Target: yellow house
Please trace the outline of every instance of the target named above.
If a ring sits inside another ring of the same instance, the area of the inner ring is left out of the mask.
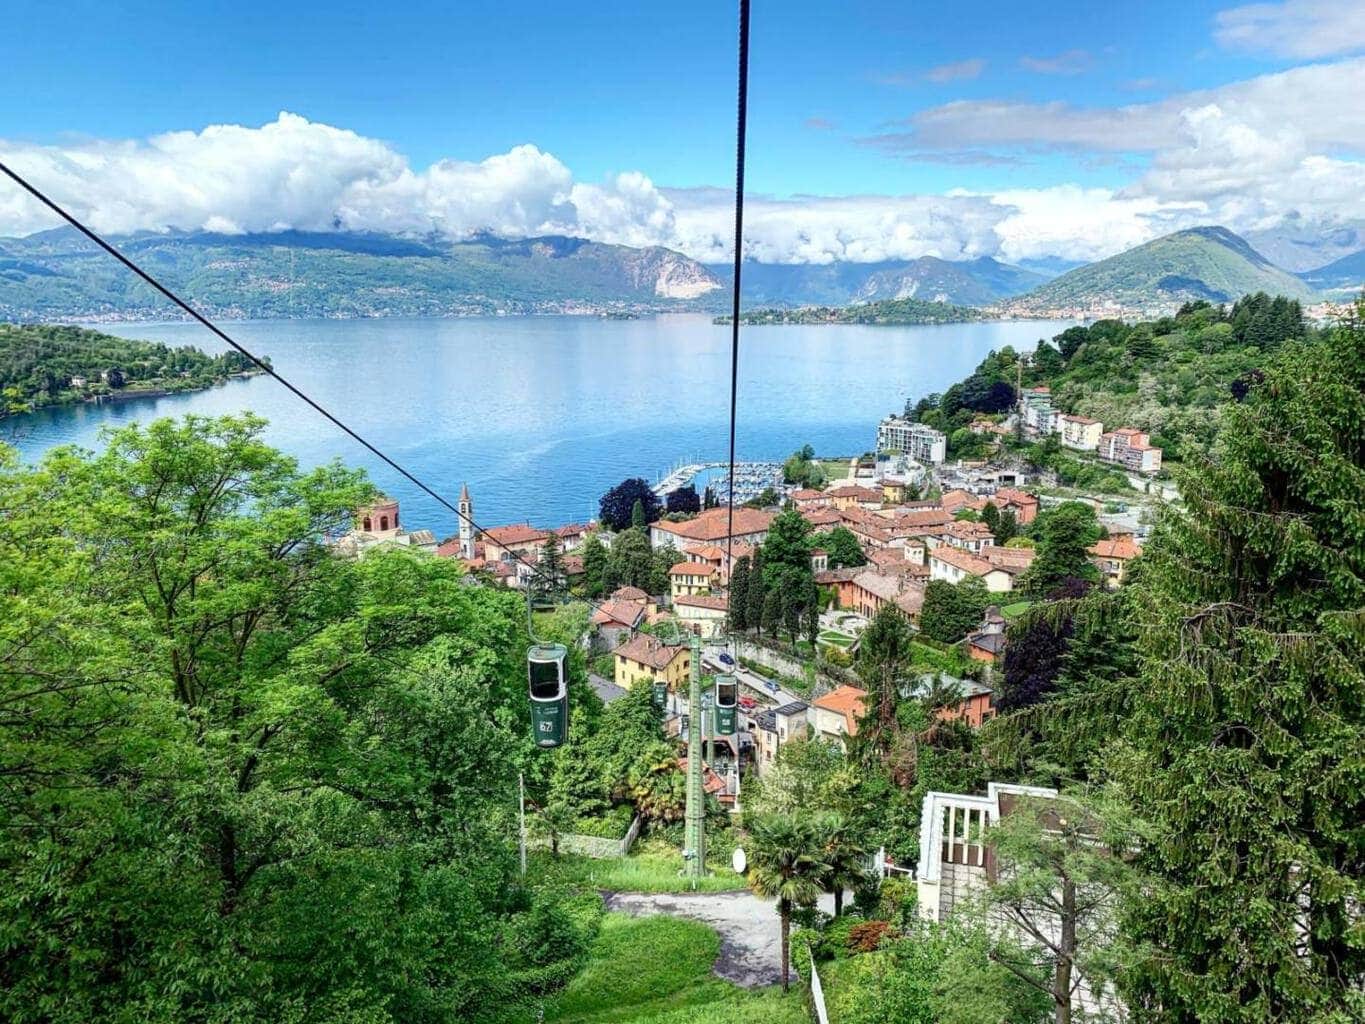
[[[669,571],[671,594],[675,599],[681,596],[701,595],[710,594],[712,580],[718,571],[717,567],[706,562],[687,561],[674,564]]]
[[[615,666],[615,684],[627,689],[639,683],[650,684],[660,681],[667,682],[672,690],[686,684],[690,677],[691,653],[689,647],[665,645],[656,638],[640,633],[623,643],[613,651]]]

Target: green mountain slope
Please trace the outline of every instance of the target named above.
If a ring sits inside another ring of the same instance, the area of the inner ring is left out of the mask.
[[[785,264],[746,263],[743,269],[743,297],[746,308],[773,307],[834,306],[894,299],[915,299],[962,305],[990,305],[1002,299],[1019,295],[1044,283],[1052,276],[1006,264],[988,257],[967,261],[951,261],[928,256],[912,260],[890,260],[867,263],[835,262],[827,264]],[[729,266],[711,265],[707,267],[728,286],[732,272]]]
[[[1133,309],[1173,308],[1185,302],[1203,299],[1217,303],[1234,301],[1244,295],[1263,291],[1309,302],[1317,297],[1313,289],[1298,278],[1267,261],[1241,238],[1225,228],[1213,226],[1190,229],[1159,238],[1112,257],[1069,272],[1029,293],[1015,304],[1022,309],[1039,310],[1063,307],[1085,307],[1110,303]]]
[[[229,317],[351,317],[699,309],[717,309],[721,283],[701,265],[674,251],[658,247],[637,249],[557,236],[512,241],[487,236],[456,243],[437,238],[413,240],[376,235],[290,232],[237,236],[206,233],[134,236],[116,241],[121,248],[206,312]],[[26,320],[89,318],[132,319],[167,316],[167,305],[105,254],[68,229],[0,241],[0,318]]]

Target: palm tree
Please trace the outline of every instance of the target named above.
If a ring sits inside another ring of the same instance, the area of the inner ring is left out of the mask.
[[[763,814],[753,818],[746,824],[749,835],[749,886],[759,897],[776,899],[781,925],[782,982],[784,991],[789,991],[790,937],[791,915],[794,907],[815,904],[820,892],[820,879],[828,868],[821,858],[821,838],[813,822],[808,819],[776,814]]]
[[[841,814],[833,812],[818,818],[817,827],[822,847],[821,858],[826,868],[819,880],[822,888],[833,895],[835,917],[841,916],[844,890],[855,888],[864,881],[867,851],[860,843],[851,823]]]

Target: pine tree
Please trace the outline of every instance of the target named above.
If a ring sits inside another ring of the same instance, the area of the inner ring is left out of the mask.
[[[1365,894],[1365,787],[1361,783],[1361,753],[1365,748],[1365,501],[1365,331],[1358,320],[1319,343],[1284,345],[1241,404],[1228,407],[1215,456],[1181,479],[1186,512],[1167,514],[1148,550],[1136,602],[1141,610],[1139,678],[1124,741],[1109,766],[1151,834],[1137,858],[1147,877],[1123,925],[1146,958],[1120,978],[1145,1021],[1238,1024],[1265,1021],[1343,1021],[1365,1019],[1365,941],[1359,917]]]
[[[599,598],[604,592],[605,577],[608,555],[606,548],[598,538],[597,533],[589,533],[583,545],[582,554],[584,569],[584,593],[588,598]]]
[[[728,591],[729,625],[731,631],[739,633],[745,632],[749,627],[750,623],[748,615],[748,592],[750,585],[750,560],[747,555],[737,559],[729,581]]]
[[[551,531],[544,542],[538,567],[539,573],[538,588],[543,595],[551,600],[556,600],[562,595],[565,579],[558,535]]]
[[[782,628],[784,607],[783,595],[780,588],[775,587],[768,591],[763,603],[762,623],[765,630],[771,635],[776,637]]]
[[[764,585],[763,566],[763,555],[761,547],[755,551],[751,565],[748,587],[746,620],[750,628],[761,632],[766,624],[764,616],[766,593]]]
[[[1017,518],[1015,512],[1008,507],[1000,511],[997,522],[993,529],[996,544],[1002,546],[1019,534]]]
[[[632,507],[631,514],[631,527],[635,529],[644,530],[648,525],[648,521],[642,499],[636,499]]]

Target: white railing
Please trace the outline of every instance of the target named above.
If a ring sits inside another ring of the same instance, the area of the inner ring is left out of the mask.
[[[812,1003],[819,1024],[829,1024],[829,1018],[824,997],[823,989],[813,953],[808,945],[807,947],[810,965],[810,990]]]

